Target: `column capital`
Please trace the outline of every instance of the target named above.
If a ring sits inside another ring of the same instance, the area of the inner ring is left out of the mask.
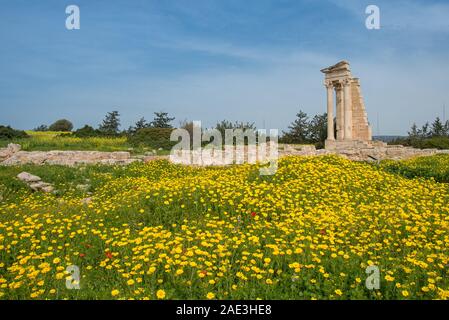
[[[342,86],[347,87],[345,86],[349,86],[352,82],[352,79],[348,78],[346,78],[342,80],[341,81]]]
[[[334,86],[332,82],[333,81],[327,80],[325,81],[324,82],[324,86],[328,89],[332,89]]]

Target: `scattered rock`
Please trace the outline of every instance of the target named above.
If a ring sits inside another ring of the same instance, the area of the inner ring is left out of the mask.
[[[76,186],[76,189],[82,191],[87,191],[90,187],[90,185],[86,184],[80,184]]]
[[[51,184],[40,181],[40,182],[33,183],[28,186],[32,189],[32,190],[37,192],[40,191],[47,193],[53,192],[54,191],[54,187]]]
[[[88,197],[88,198],[83,199],[82,198],[81,203],[87,205],[91,203],[92,201],[92,197]]]
[[[18,174],[17,178],[21,181],[25,182],[26,183],[30,183],[37,182],[41,181],[41,178],[39,177],[26,172],[21,172],[23,173]]]
[[[54,191],[54,187],[50,184],[42,181],[40,177],[31,174],[27,172],[23,172],[19,174],[18,174],[17,178],[21,181],[25,182],[32,190],[37,192],[41,191],[47,193],[53,192]]]

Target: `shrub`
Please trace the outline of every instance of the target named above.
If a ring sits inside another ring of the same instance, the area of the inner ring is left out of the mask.
[[[14,129],[9,126],[0,126],[0,139],[8,140],[24,138],[28,138],[29,136],[25,131],[17,130]]]
[[[33,129],[33,131],[38,132],[44,132],[48,131],[48,126],[46,125],[39,125],[39,126]]]
[[[73,136],[80,138],[89,137],[95,137],[100,136],[103,134],[98,130],[97,130],[92,127],[88,125],[85,125],[85,126],[81,128],[76,130],[73,134]]]
[[[131,145],[136,146],[142,146],[154,148],[156,149],[161,148],[168,150],[172,148],[177,142],[170,141],[170,136],[173,129],[171,128],[143,128],[128,137],[128,141]]]
[[[64,132],[71,131],[73,128],[73,124],[68,120],[64,119],[60,119],[55,122],[48,128],[50,132],[51,131],[57,131]]]
[[[442,136],[438,137],[434,136],[436,137],[422,138],[412,137],[396,139],[388,144],[395,145],[399,145],[410,146],[415,148],[424,149],[433,149],[431,148],[440,149],[449,149],[449,137],[444,137]]]

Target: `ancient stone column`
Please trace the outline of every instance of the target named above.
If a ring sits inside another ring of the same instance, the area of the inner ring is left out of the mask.
[[[351,87],[351,80],[349,79],[345,79],[342,84],[343,86],[343,93],[344,99],[343,97],[344,111],[344,139],[347,140],[352,140],[352,108]]]
[[[332,82],[326,82],[325,85],[327,89],[327,125],[328,135],[327,139],[330,140],[335,140],[334,135],[334,118],[333,113],[334,105],[333,101],[334,89]]]
[[[337,140],[340,141],[344,139],[344,115],[343,90],[340,84],[336,87],[336,101],[337,99],[336,108],[336,114]]]

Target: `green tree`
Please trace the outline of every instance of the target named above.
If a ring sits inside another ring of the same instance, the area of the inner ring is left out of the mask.
[[[310,121],[308,131],[308,140],[313,143],[319,148],[324,148],[325,141],[327,138],[327,113],[325,113],[321,115],[315,115],[313,119]]]
[[[164,112],[160,111],[162,112],[154,112],[155,116],[152,122],[151,123],[151,127],[156,128],[172,128],[172,125],[169,123],[176,119],[173,116],[173,118],[168,116],[168,113]]]
[[[440,137],[444,136],[445,132],[445,127],[441,121],[439,117],[438,116],[432,124],[431,132],[431,136],[436,137]]]
[[[72,130],[73,129],[73,125],[69,120],[65,119],[59,119],[61,120],[57,120],[57,121],[50,125],[48,129],[51,131],[55,131],[68,132]]]
[[[427,121],[422,127],[422,129],[420,131],[420,137],[423,138],[429,138],[431,134],[430,130],[429,129],[429,124]]]
[[[48,126],[46,125],[39,125],[39,126],[33,129],[33,131],[38,132],[43,132],[48,131]]]
[[[99,131],[104,134],[109,135],[114,135],[118,134],[120,125],[120,118],[119,120],[120,115],[118,111],[113,111],[107,113],[102,123],[99,127]]]
[[[101,135],[98,130],[96,130],[92,127],[88,125],[85,125],[85,126],[74,131],[73,135],[80,138],[87,137],[93,137]]]
[[[447,120],[444,125],[444,136],[449,137],[449,120]]]
[[[290,131],[283,132],[283,136],[282,141],[286,143],[297,144],[304,144],[309,142],[309,119],[306,113],[301,111],[296,115],[297,119],[288,127]]]
[[[132,134],[138,131],[138,130],[151,127],[151,124],[146,121],[144,117],[141,117],[134,125],[134,126],[129,127],[128,132],[128,133]]]
[[[222,120],[216,124],[215,129],[217,129],[221,134],[223,142],[224,145],[225,141],[226,135],[226,130],[229,129],[241,129],[245,131],[246,130],[256,130],[256,127],[254,123],[245,122],[241,121],[236,121],[233,123],[227,120]],[[246,138],[245,139],[245,143],[247,143],[248,142]]]
[[[420,134],[420,133],[417,127],[416,123],[413,123],[413,124],[409,132],[408,131],[408,136],[411,138],[418,138]]]

